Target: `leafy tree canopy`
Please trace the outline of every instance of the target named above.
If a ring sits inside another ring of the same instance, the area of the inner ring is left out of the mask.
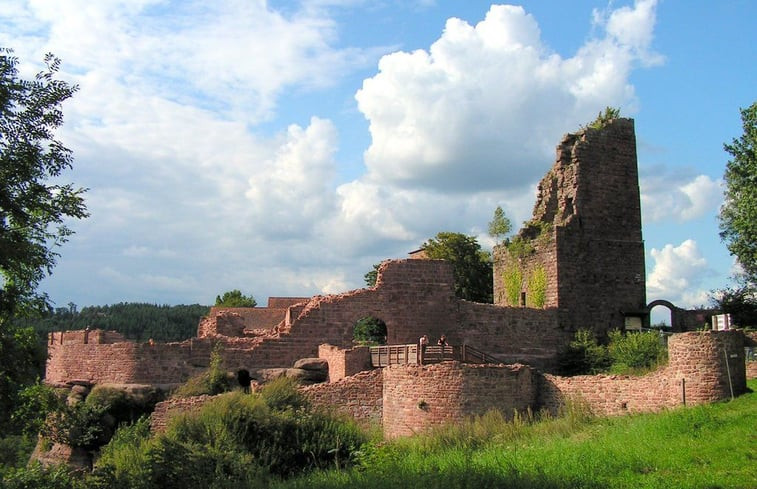
[[[252,295],[248,296],[243,295],[241,291],[237,289],[225,292],[222,296],[216,296],[215,305],[225,307],[255,307],[257,303]]]
[[[423,244],[422,248],[430,259],[443,259],[449,261],[453,264],[455,280],[455,290],[457,297],[468,300],[478,302],[491,303],[493,295],[493,281],[491,257],[489,253],[482,250],[475,237],[453,232],[441,232]]]
[[[0,48],[0,274],[2,278],[0,293],[0,325],[15,314],[25,314],[46,309],[48,302],[46,295],[37,292],[38,283],[53,270],[58,254],[54,249],[66,242],[72,231],[63,223],[69,218],[83,218],[88,216],[82,195],[86,190],[58,182],[62,172],[72,166],[72,152],[55,138],[55,131],[63,122],[62,103],[73,95],[78,88],[55,78],[61,61],[50,54],[45,56],[46,70],[41,72],[32,80],[19,79],[17,71],[18,60],[9,49]]]
[[[730,144],[724,144],[724,149],[733,157],[727,164],[724,176],[725,184],[725,202],[720,211],[720,236],[725,241],[730,252],[735,256],[743,268],[746,280],[753,284],[757,283],[757,101],[749,107],[740,111],[744,133]]]
[[[376,283],[378,274],[378,270],[381,264],[374,264],[372,270],[368,272],[364,276],[364,280],[367,287],[374,287]]]
[[[503,210],[499,205],[494,212],[493,218],[491,222],[489,222],[488,231],[489,235],[495,238],[499,242],[501,237],[506,237],[510,232],[512,228],[511,221],[506,216]]]
[[[0,366],[0,430],[4,428],[20,388],[34,381],[45,354],[38,344],[33,329],[18,327],[10,322],[14,317],[27,316],[45,311],[50,307],[47,295],[37,291],[40,281],[51,273],[59,254],[54,250],[65,242],[73,232],[64,224],[69,218],[83,218],[88,216],[82,195],[86,190],[60,182],[64,170],[71,168],[73,159],[71,151],[55,138],[55,131],[63,122],[62,103],[73,95],[77,88],[55,78],[61,62],[50,54],[45,56],[46,69],[30,81],[18,78],[18,60],[9,49],[0,48],[0,357],[4,360]]]

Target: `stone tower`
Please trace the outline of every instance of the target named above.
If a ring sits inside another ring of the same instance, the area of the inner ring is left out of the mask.
[[[567,329],[589,328],[602,335],[607,329],[640,326],[645,316],[645,263],[643,246],[634,123],[632,119],[613,119],[599,129],[586,128],[565,136],[557,147],[555,164],[540,182],[532,218],[510,242],[494,247],[494,302],[499,305],[559,309],[560,326]]]

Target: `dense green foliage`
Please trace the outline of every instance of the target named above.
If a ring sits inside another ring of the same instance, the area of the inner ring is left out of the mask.
[[[173,392],[172,396],[182,398],[203,395],[215,395],[232,390],[234,383],[224,368],[220,344],[216,344],[211,354],[209,369],[191,378],[186,382],[180,386]]]
[[[501,238],[505,238],[510,232],[512,228],[511,221],[506,216],[503,210],[499,205],[494,212],[493,218],[488,225],[488,234],[493,237],[499,242]]]
[[[611,331],[609,335],[608,353],[611,361],[611,370],[616,373],[635,372],[641,373],[667,362],[667,349],[660,337],[659,333],[654,331],[623,334],[619,331]]]
[[[749,107],[740,111],[744,132],[739,139],[734,139],[731,144],[725,144],[724,149],[733,157],[727,164],[724,176],[725,186],[725,201],[720,212],[720,221],[721,237],[727,244],[729,250],[743,267],[748,283],[757,284],[757,101]]]
[[[573,375],[594,374],[606,371],[610,366],[610,360],[607,348],[599,344],[593,332],[586,329],[580,329],[576,333],[566,349],[559,354],[559,370],[562,375]]]
[[[46,337],[48,332],[69,330],[98,329],[117,331],[129,339],[140,341],[146,341],[151,338],[156,341],[179,341],[196,336],[199,320],[209,312],[209,308],[198,304],[190,305],[162,305],[139,303],[120,303],[111,305],[83,307],[79,312],[73,304],[68,308],[57,308],[38,318],[14,319],[14,324],[25,327],[33,327],[42,337]]]
[[[18,392],[24,385],[32,383],[37,376],[44,358],[44,351],[38,347],[33,331],[10,323],[10,319],[17,316],[30,316],[46,309],[48,305],[47,295],[36,291],[40,281],[52,271],[58,257],[57,248],[67,241],[72,232],[66,225],[70,219],[87,217],[87,213],[82,196],[84,190],[60,182],[64,171],[70,168],[73,160],[71,152],[55,139],[55,131],[63,122],[61,104],[73,95],[77,88],[55,78],[61,62],[50,54],[45,57],[46,68],[31,81],[18,78],[18,60],[9,49],[0,48],[0,358],[4,359],[0,365],[0,431],[18,431],[7,423]]]
[[[739,286],[721,289],[713,292],[711,298],[714,305],[725,313],[730,314],[734,325],[745,328],[757,328],[757,285],[749,284],[744,284]]]
[[[47,297],[37,291],[37,286],[46,275],[50,274],[58,256],[55,248],[66,242],[72,232],[65,223],[72,218],[83,218],[88,216],[82,195],[85,189],[75,189],[72,184],[61,184],[59,180],[63,172],[72,166],[72,152],[55,139],[55,131],[63,122],[62,103],[73,95],[78,88],[55,78],[61,61],[50,54],[45,56],[46,70],[41,72],[32,80],[19,79],[17,70],[18,60],[10,50],[0,48],[0,275],[2,279],[0,290],[0,328],[9,317],[46,309]]]
[[[316,469],[348,467],[353,461],[356,452],[366,440],[365,435],[352,423],[309,408],[293,383],[283,379],[269,385],[259,394],[228,393],[215,398],[196,412],[179,415],[173,419],[165,433],[151,437],[147,423],[143,421],[119,431],[103,450],[92,479],[100,488],[149,488],[180,487],[185,488],[266,487],[269,482]]]
[[[586,126],[589,128],[596,129],[600,129],[604,127],[609,122],[620,117],[620,109],[607,106],[604,110],[599,112],[597,118]]]
[[[243,295],[241,291],[237,289],[225,292],[222,296],[217,296],[215,302],[215,306],[230,307],[254,307],[258,304],[252,295],[248,296]]]
[[[367,287],[374,287],[376,283],[378,275],[378,270],[381,264],[374,264],[372,270],[368,272],[364,276],[364,280]]]
[[[472,422],[444,428],[428,437],[418,436],[364,449],[366,461],[354,470],[320,472],[272,485],[273,489],[363,489],[405,487],[432,487],[438,489],[566,489],[677,489],[752,488],[757,486],[754,464],[757,442],[752,435],[752,427],[757,424],[757,394],[749,393],[733,401],[672,410],[661,413],[607,418],[593,418],[580,408],[555,419],[521,418],[506,422],[491,414]],[[757,382],[751,381],[750,386],[757,389]]]
[[[422,248],[430,259],[442,259],[451,262],[454,270],[455,290],[456,296],[462,299],[485,303],[491,303],[493,294],[492,265],[490,253],[482,250],[475,237],[465,235],[460,233],[446,232],[441,232],[423,244]]]
[[[368,345],[381,345],[386,344],[387,329],[385,323],[380,319],[371,316],[367,316],[357,321],[353,331],[353,340],[359,344]]]
[[[601,345],[591,330],[582,329],[575,333],[574,338],[559,356],[559,370],[562,375],[579,375],[609,372],[620,374],[642,374],[650,371],[667,362],[667,349],[660,337],[659,333],[655,331],[623,333],[619,331],[610,331],[609,336],[609,345]]]

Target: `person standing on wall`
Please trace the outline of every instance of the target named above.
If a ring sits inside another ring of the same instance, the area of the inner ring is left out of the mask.
[[[420,337],[419,342],[418,355],[418,359],[417,363],[420,365],[424,364],[423,363],[423,359],[427,345],[429,340],[427,335],[424,335]]]

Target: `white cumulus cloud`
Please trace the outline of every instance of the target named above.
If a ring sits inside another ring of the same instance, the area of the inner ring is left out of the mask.
[[[668,300],[680,307],[693,307],[707,302],[707,291],[699,289],[704,279],[713,272],[700,252],[695,241],[689,239],[684,241],[679,245],[667,244],[661,249],[651,248],[650,254],[655,263],[652,271],[649,275],[647,281],[647,292],[649,300],[662,299]]]
[[[692,176],[675,174],[663,171],[654,170],[641,178],[641,198],[644,221],[654,222],[672,218],[680,222],[696,219],[704,216],[717,214],[723,199],[722,181],[705,175]]]

